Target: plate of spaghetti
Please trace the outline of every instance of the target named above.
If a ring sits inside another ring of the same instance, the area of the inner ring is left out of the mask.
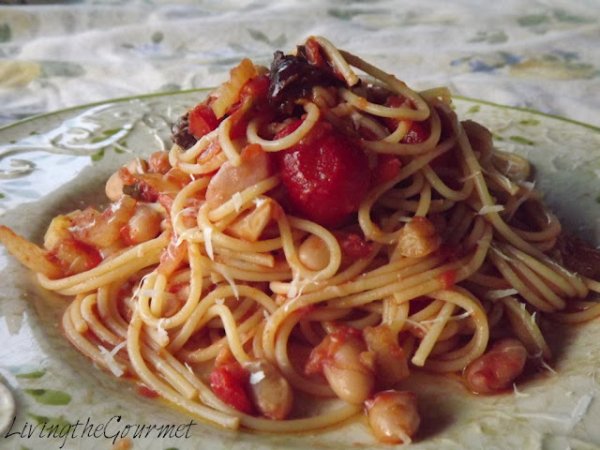
[[[3,373],[30,417],[60,416],[63,424],[80,420],[83,407],[71,405],[70,398],[85,402],[85,416],[101,421],[118,414],[133,423],[197,421],[189,438],[213,448],[327,447],[383,447],[387,444],[410,444],[416,448],[520,448],[533,444],[547,448],[600,444],[597,363],[600,359],[600,274],[598,185],[600,129],[539,113],[453,97],[446,87],[415,91],[396,77],[319,37],[310,37],[292,53],[276,52],[269,68],[244,58],[217,89],[127,99],[84,107],[4,128],[4,161],[13,158],[10,168],[2,168],[4,201],[0,240],[7,252],[2,261],[8,286],[2,288],[0,336],[9,344],[1,353]],[[104,439],[144,439],[124,427]],[[146,439],[144,448],[164,448],[166,440]],[[46,392],[69,391],[53,404]],[[192,445],[168,435],[174,447]],[[8,348],[23,348],[18,356]]]

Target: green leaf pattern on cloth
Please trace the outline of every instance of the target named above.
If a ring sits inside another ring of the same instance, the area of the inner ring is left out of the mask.
[[[339,46],[358,54],[417,87],[449,85],[455,93],[510,105],[530,107],[600,125],[600,116],[592,112],[600,110],[600,46],[596,40],[600,30],[600,2],[551,0],[547,2],[504,1],[501,8],[488,7],[474,0],[456,2],[408,0],[348,1],[304,1],[298,0],[237,2],[233,1],[163,2],[155,0],[135,1],[120,2],[90,1],[56,3],[51,6],[25,1],[25,6],[0,6],[0,125],[17,119],[74,105],[113,98],[154,92],[183,90],[216,85],[224,80],[232,66],[244,56],[267,65],[276,49],[291,50],[311,34],[325,35]]]

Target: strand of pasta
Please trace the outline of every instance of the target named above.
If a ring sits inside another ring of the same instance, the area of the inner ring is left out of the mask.
[[[168,237],[165,232],[158,237],[150,241],[145,242],[129,249],[115,257],[104,261],[94,269],[64,278],[54,279],[50,279],[41,274],[37,275],[40,285],[46,289],[58,292],[64,295],[74,295],[81,292],[90,292],[119,278],[132,274],[146,267],[156,263],[160,254],[168,241]],[[127,269],[122,269],[124,265]]]
[[[399,80],[393,75],[387,73],[352,54],[343,50],[339,51],[347,63],[359,69],[381,81],[396,93],[405,98],[409,99],[416,109],[417,113],[412,112],[405,117],[415,120],[425,120],[429,115],[429,107],[426,101],[417,93],[408,87],[403,81]]]
[[[501,299],[501,301],[504,305],[510,322],[515,332],[530,354],[541,354],[545,360],[551,360],[552,354],[535,320],[529,312],[525,309],[525,304],[520,302],[514,297],[509,296]]]
[[[235,429],[239,427],[239,418],[232,414],[223,413],[190,400],[183,397],[156,376],[148,367],[145,362],[141,352],[140,341],[141,328],[143,323],[138,314],[134,313],[128,330],[127,343],[127,349],[132,365],[137,374],[144,383],[157,392],[164,398],[175,404],[204,419],[218,424],[226,428]]]
[[[258,118],[251,120],[247,126],[246,137],[249,143],[260,145],[263,150],[267,152],[277,152],[291,147],[296,144],[306,136],[312,129],[319,119],[320,113],[318,106],[311,102],[306,102],[303,106],[307,114],[301,125],[288,135],[274,140],[268,140],[261,138],[258,134],[258,130],[260,122]]]
[[[397,232],[389,233],[384,233],[371,219],[371,209],[380,196],[397,184],[419,170],[433,159],[449,150],[454,144],[454,139],[449,139],[439,144],[436,149],[428,153],[415,158],[408,165],[404,166],[396,176],[390,180],[372,189],[361,203],[359,207],[358,216],[359,223],[366,238],[384,244],[389,244],[395,241],[397,237]]]
[[[368,150],[378,153],[406,156],[412,156],[421,155],[431,151],[440,143],[441,129],[441,124],[438,112],[432,107],[429,121],[430,125],[429,135],[423,142],[407,144],[388,141],[384,139],[376,141],[365,140],[361,140],[361,145]],[[380,106],[378,108],[385,108]]]

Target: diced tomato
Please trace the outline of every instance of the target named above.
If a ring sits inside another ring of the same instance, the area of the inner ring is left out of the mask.
[[[144,385],[139,385],[137,389],[138,393],[143,396],[147,398],[154,399],[159,397],[159,394],[155,391],[151,389]]]
[[[71,274],[83,272],[91,269],[102,263],[102,257],[98,249],[92,246],[71,237],[69,237],[60,241],[48,254],[51,260],[61,266],[66,274]]]
[[[171,195],[167,194],[159,194],[156,199],[167,211],[170,214],[171,209],[174,201],[174,199]]]
[[[171,168],[169,161],[168,152],[164,151],[158,151],[151,154],[148,158],[148,171],[152,173],[160,173],[164,174],[168,172]]]
[[[370,174],[367,157],[358,145],[325,121],[319,121],[303,139],[289,149],[276,153],[283,184],[286,188],[287,196],[294,211],[307,218],[327,227],[337,227],[345,223],[352,214],[356,212],[369,187],[370,181]],[[290,134],[300,125],[302,121],[295,121],[277,134],[277,138]]]
[[[249,375],[247,371],[243,369],[239,363],[234,361],[215,367],[209,377],[210,386],[213,392],[224,402],[241,412],[248,414],[253,414],[254,408],[247,392],[246,387],[249,381]]]
[[[407,144],[417,144],[425,141],[429,136],[429,130],[427,126],[422,122],[417,121],[413,121],[409,130],[402,140],[401,142]]]
[[[298,308],[295,312],[299,317],[303,317],[309,314],[317,309],[317,306],[313,304]]]
[[[242,100],[249,97],[254,101],[265,98],[268,92],[270,81],[268,75],[262,75],[253,78],[250,80],[242,87],[240,97]]]
[[[201,103],[194,108],[189,114],[189,130],[196,138],[200,138],[215,129],[216,129],[219,123],[211,107],[210,107],[205,104]]]
[[[371,244],[366,241],[363,237],[356,233],[347,233],[336,233],[336,237],[340,245],[343,254],[350,259],[354,260],[367,257],[373,248]]]
[[[172,274],[180,265],[184,260],[187,254],[187,246],[186,241],[179,243],[175,240],[171,240],[168,246],[162,253],[160,257],[160,262],[158,268],[158,272],[166,276]]]
[[[266,101],[269,84],[269,79],[267,75],[263,75],[251,79],[243,86],[240,95],[240,101],[231,107],[228,113],[231,117],[232,125],[230,133],[231,139],[238,139],[246,136],[246,129],[249,121],[248,112],[252,109],[254,117],[264,116],[265,119],[271,119],[271,113]]]
[[[324,59],[322,54],[320,46],[316,40],[311,37],[306,41],[305,46],[306,53],[307,59],[309,63],[316,66],[321,67],[325,65]]]
[[[334,331],[326,336],[311,352],[305,367],[305,374],[312,375],[323,373],[323,366],[329,362],[337,352],[341,345],[351,339],[363,341],[362,331],[358,329],[348,326],[340,326]]]
[[[387,98],[385,102],[385,106],[392,108],[398,108],[402,106],[406,103],[406,98],[398,95],[392,95]],[[387,127],[389,131],[393,131],[397,128],[399,121],[397,118],[384,118],[384,122]]]
[[[401,142],[405,144],[417,144],[425,141],[429,136],[429,128],[424,122],[416,121],[412,121],[408,131]],[[401,96],[390,96],[386,101],[386,106],[396,108],[398,107],[411,106],[412,102]],[[395,118],[388,118],[384,121],[390,131],[394,131],[398,127],[399,120]]]
[[[401,160],[396,155],[380,154],[378,156],[378,163],[372,173],[372,185],[376,186],[377,185],[382,184],[392,179],[399,174],[402,164]]]
[[[454,285],[456,281],[456,278],[457,274],[456,270],[451,269],[447,271],[446,271],[440,275],[440,280],[442,283],[444,289],[451,289]]]

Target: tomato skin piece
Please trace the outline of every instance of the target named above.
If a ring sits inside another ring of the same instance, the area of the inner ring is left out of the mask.
[[[345,233],[341,232],[336,234],[336,238],[337,238],[344,256],[348,257],[352,261],[362,258],[365,258],[369,255],[373,248],[372,244],[367,242],[362,236],[357,233]]]
[[[416,144],[424,142],[429,136],[429,131],[426,125],[422,122],[417,121],[413,121],[409,130],[404,137],[401,142],[407,144]]]
[[[357,144],[336,129],[329,122],[319,121],[307,135],[295,145],[288,149],[276,153],[283,184],[286,189],[288,198],[294,212],[326,227],[335,228],[343,225],[358,208],[370,185],[370,174],[367,157]],[[300,120],[289,125],[277,134],[276,138],[280,138],[292,132],[301,124]]]
[[[159,397],[158,393],[152,389],[144,385],[139,385],[137,390],[140,395],[147,398],[154,399]]]
[[[452,289],[455,284],[456,280],[457,274],[456,270],[452,269],[449,269],[440,275],[440,281],[442,282],[443,288],[444,289]]]
[[[214,368],[210,375],[209,380],[212,391],[224,402],[239,411],[246,414],[254,414],[254,408],[245,388],[248,382],[249,375],[247,371],[242,368],[240,364],[235,361],[220,365]]]
[[[402,167],[402,163],[398,156],[385,154],[379,154],[377,160],[377,164],[372,173],[372,185],[375,186],[389,181],[398,175]]]
[[[189,112],[189,130],[196,138],[200,138],[217,128],[219,122],[214,113],[211,107],[210,107],[202,103]]]

